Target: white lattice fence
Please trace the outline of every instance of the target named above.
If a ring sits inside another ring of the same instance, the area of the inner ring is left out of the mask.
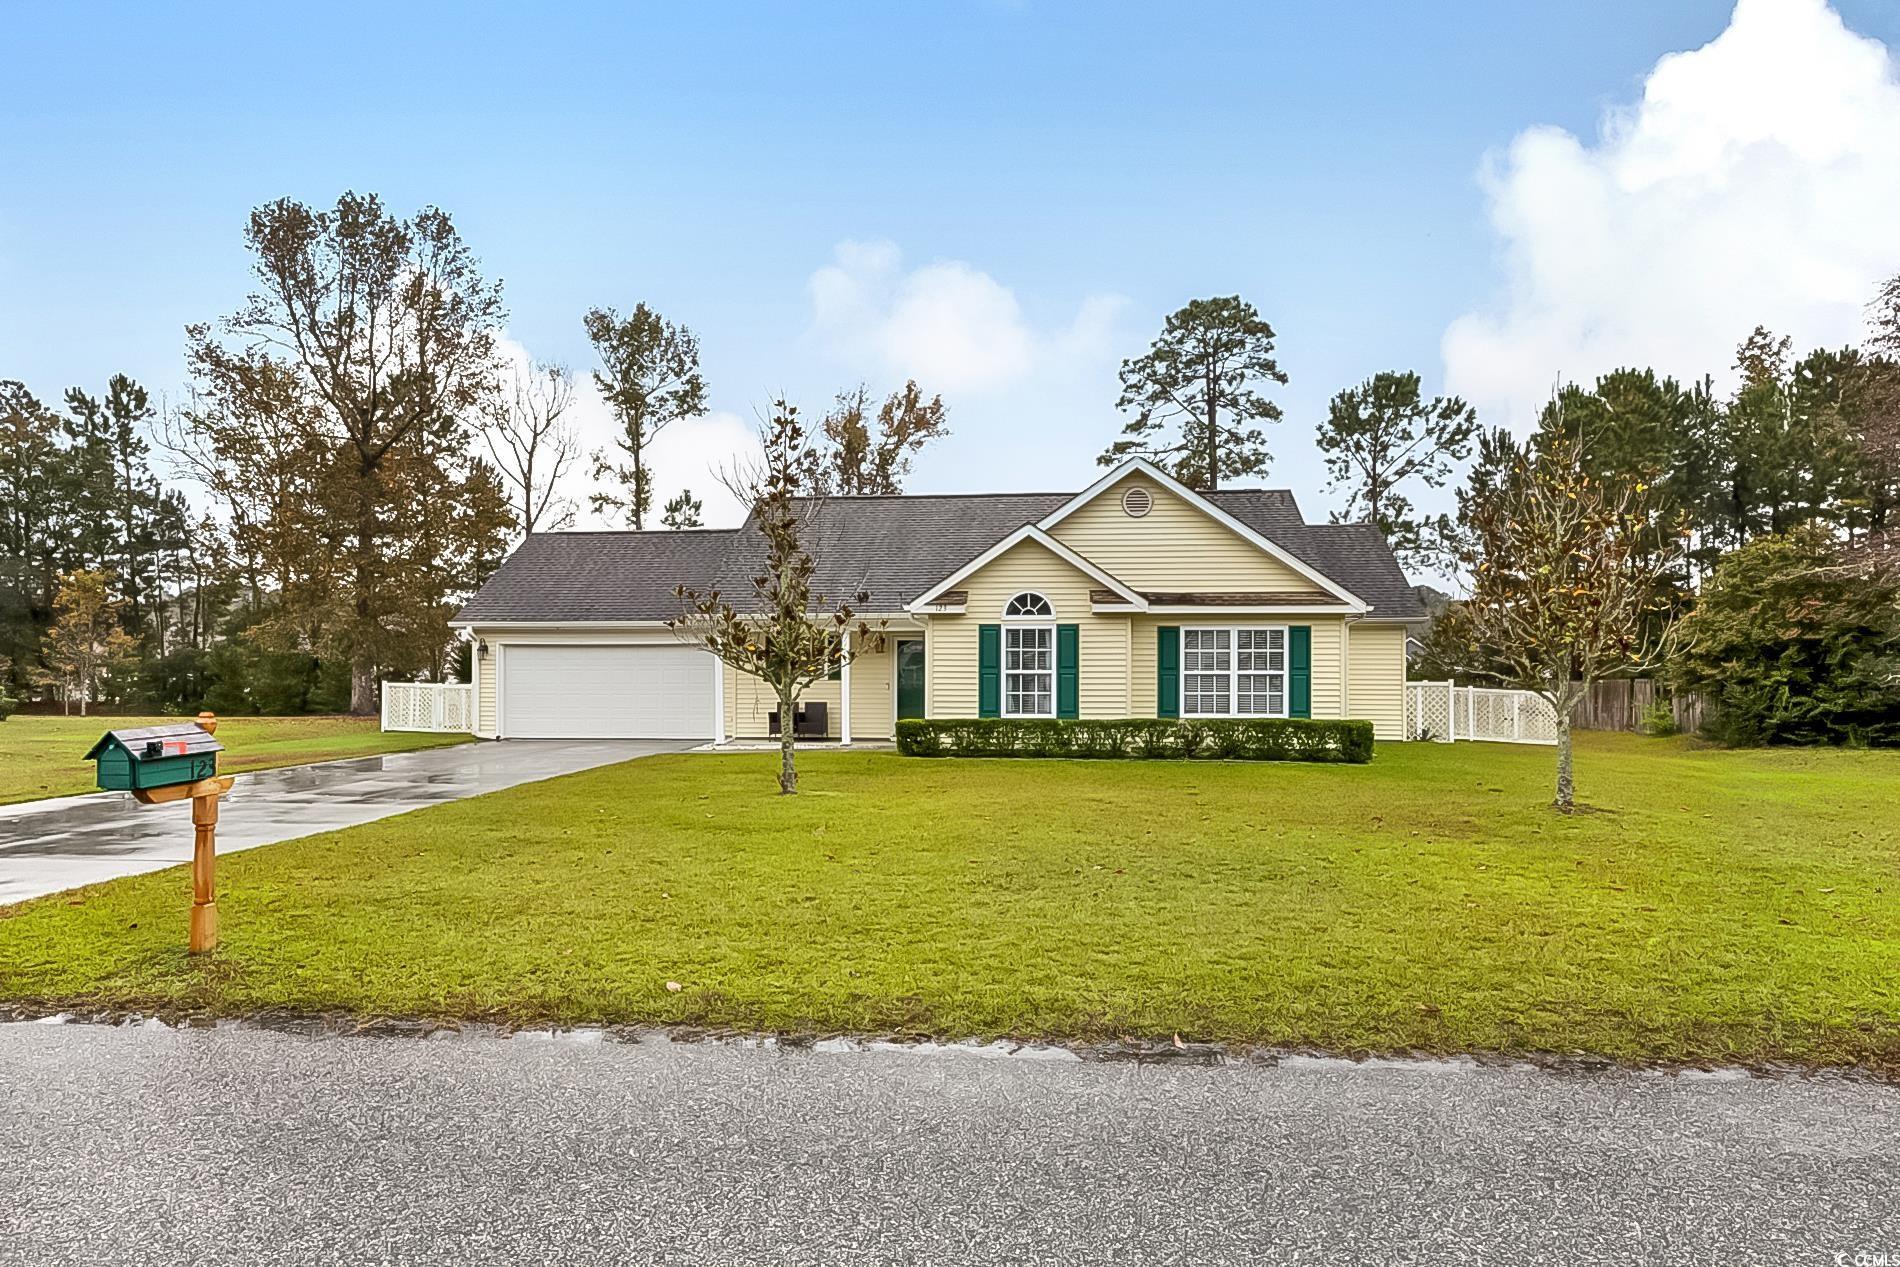
[[[1556,743],[1556,709],[1546,700],[1530,691],[1462,686],[1447,682],[1408,682],[1406,727],[1409,739],[1448,742],[1463,740],[1541,744]]]
[[[381,730],[388,731],[472,732],[475,724],[475,698],[473,685],[399,682],[382,682]]]

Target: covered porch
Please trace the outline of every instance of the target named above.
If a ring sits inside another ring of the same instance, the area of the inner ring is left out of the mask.
[[[848,744],[892,740],[898,718],[925,716],[926,622],[906,616],[890,618],[871,637],[871,645],[860,645],[855,633],[849,642],[855,654],[832,677],[808,687],[799,698],[807,725],[794,731],[801,742]],[[777,699],[767,683],[722,665],[719,745],[732,746],[776,738]],[[881,623],[871,617],[874,629]]]

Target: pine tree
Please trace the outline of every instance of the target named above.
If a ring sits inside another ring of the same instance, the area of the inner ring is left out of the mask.
[[[667,529],[676,530],[702,527],[702,500],[694,497],[689,489],[682,489],[680,493],[668,500],[663,509],[662,523]]]
[[[1263,384],[1288,382],[1273,356],[1275,332],[1253,307],[1237,295],[1192,301],[1166,319],[1163,331],[1145,355],[1122,362],[1119,409],[1138,411],[1098,462],[1110,467],[1133,455],[1155,461],[1190,488],[1218,490],[1222,481],[1263,473],[1271,462],[1264,431],[1256,424],[1278,422],[1283,412],[1258,390]]]
[[[1447,516],[1420,517],[1404,489],[1409,483],[1437,489],[1449,481],[1455,464],[1467,459],[1479,427],[1475,412],[1457,397],[1422,399],[1419,375],[1409,372],[1383,372],[1334,396],[1326,419],[1318,426],[1318,441],[1332,479],[1332,490],[1347,490],[1347,507],[1333,516],[1336,522],[1368,522],[1377,526],[1402,562],[1412,566],[1423,561],[1448,526]]]
[[[592,377],[620,427],[613,444],[627,460],[615,461],[605,449],[592,454],[592,478],[612,483],[588,497],[596,514],[619,513],[633,529],[644,529],[654,496],[648,449],[661,432],[675,421],[701,415],[706,411],[706,388],[699,370],[698,340],[688,328],[669,322],[641,302],[624,320],[613,308],[596,308],[585,314],[584,327],[602,363]]]

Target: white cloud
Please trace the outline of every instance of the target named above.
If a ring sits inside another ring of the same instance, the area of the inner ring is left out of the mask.
[[[1621,364],[1651,365],[1685,379],[1712,372],[1722,384],[1737,344],[1758,322],[1794,337],[1798,348],[1846,343],[1860,336],[1866,303],[1879,280],[1900,270],[1900,85],[1884,45],[1849,31],[1823,0],[1739,0],[1727,29],[1704,47],[1662,58],[1648,75],[1640,102],[1609,112],[1593,145],[1551,126],[1527,129],[1482,174],[1504,259],[1505,289],[1495,310],[1459,317],[1443,335],[1448,387],[1478,404],[1482,416],[1525,427],[1558,378],[1586,381]]]
[[[906,271],[901,252],[894,243],[845,241],[835,248],[833,263],[814,272],[809,281],[814,335],[827,351],[865,376],[877,379],[915,378],[929,390],[968,395],[998,391],[1085,360],[1099,360],[1112,341],[1116,321],[1127,304],[1120,296],[1102,294],[1084,298],[1070,322],[1039,328],[1028,319],[1015,293],[989,274],[961,261],[937,261]]]

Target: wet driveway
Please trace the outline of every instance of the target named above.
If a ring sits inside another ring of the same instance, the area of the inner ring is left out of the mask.
[[[241,774],[221,810],[217,847],[221,854],[371,821],[415,809],[637,757],[691,748],[695,741],[513,741],[487,742]],[[184,805],[144,807],[125,794],[104,794],[0,807],[0,904],[189,862],[192,844],[190,813]]]

